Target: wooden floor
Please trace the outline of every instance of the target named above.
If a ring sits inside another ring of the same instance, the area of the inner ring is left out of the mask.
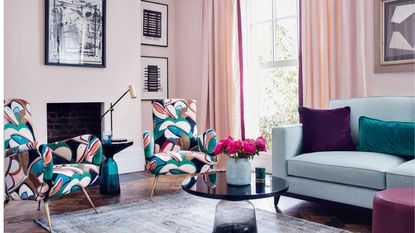
[[[348,230],[354,232],[370,232],[371,216],[369,212],[359,209],[333,206],[314,203],[286,197],[281,197],[279,206],[283,214],[292,216],[323,224]],[[139,172],[121,176],[121,192],[120,196],[103,195],[99,193],[99,186],[90,187],[87,190],[96,207],[119,203],[123,203],[143,198],[147,198],[150,192],[150,188],[153,180],[152,176],[142,172]],[[44,215],[43,205],[40,211],[36,210],[37,206],[37,202],[27,201],[11,201],[6,205],[4,213],[5,218],[4,223],[4,228],[5,232],[47,232],[33,222],[33,218]],[[50,201],[50,205],[51,215],[90,208],[88,202],[80,190],[61,199]],[[180,183],[187,176],[163,176],[159,178],[156,190],[156,195],[162,195],[176,192],[181,189]],[[273,205],[273,198],[253,201],[257,208],[266,209],[270,211],[275,211]]]

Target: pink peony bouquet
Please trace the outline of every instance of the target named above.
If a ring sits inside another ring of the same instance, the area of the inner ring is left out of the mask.
[[[260,151],[266,151],[266,143],[265,138],[261,136],[254,140],[255,139],[236,140],[230,136],[224,139],[221,139],[214,149],[214,153],[217,155],[222,153],[227,155],[232,158],[236,159],[243,158],[253,159],[254,156],[259,154]]]

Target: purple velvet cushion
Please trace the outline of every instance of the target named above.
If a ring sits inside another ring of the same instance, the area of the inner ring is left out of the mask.
[[[300,119],[303,125],[303,147],[302,149],[303,153],[307,153],[321,151],[348,151],[355,150],[356,147],[353,142],[351,137],[350,122],[350,107],[326,110],[321,110],[299,107],[299,111]]]

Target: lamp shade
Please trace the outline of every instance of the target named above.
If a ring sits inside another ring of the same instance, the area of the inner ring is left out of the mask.
[[[130,96],[133,100],[134,99],[137,97],[134,85],[129,85],[129,88]]]

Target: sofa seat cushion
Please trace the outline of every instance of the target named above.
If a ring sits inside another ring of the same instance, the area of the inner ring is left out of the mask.
[[[392,155],[370,152],[348,151],[333,151],[331,152],[317,152],[304,154],[288,159],[288,174],[292,176],[302,177],[319,180],[364,187],[376,189],[385,189],[386,185],[386,171],[403,163],[406,161],[404,158]]]
[[[402,187],[414,187],[415,185],[415,159],[408,161],[390,169],[386,172],[386,184],[387,188]]]

